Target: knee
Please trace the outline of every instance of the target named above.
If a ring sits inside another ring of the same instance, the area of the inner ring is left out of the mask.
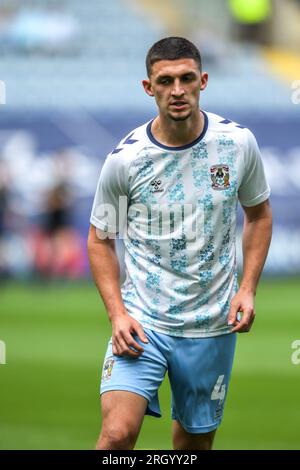
[[[122,429],[118,427],[111,427],[109,428],[103,428],[96,446],[96,450],[132,450],[135,443],[135,439],[133,435],[126,428]]]
[[[212,450],[213,444],[213,437],[211,436],[206,436],[204,437],[198,441],[198,449],[201,450]]]
[[[185,437],[178,437],[173,439],[173,448],[176,450],[211,450],[213,445],[213,440],[211,437],[205,436],[200,436],[198,435],[197,437],[193,436],[189,437],[183,436]]]

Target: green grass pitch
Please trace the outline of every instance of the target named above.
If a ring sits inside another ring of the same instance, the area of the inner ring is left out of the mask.
[[[103,357],[110,334],[110,325],[93,283],[22,284],[8,283],[0,287],[0,339],[6,343],[6,365],[0,365],[0,449],[94,449],[100,425],[100,413],[98,393]],[[214,449],[300,449],[300,365],[293,365],[291,361],[293,340],[300,339],[299,279],[263,280],[258,289],[256,307],[257,315],[253,331],[249,334],[239,335],[236,356],[223,421],[215,441]],[[170,390],[166,379],[160,390],[160,398],[163,415],[161,419],[146,416],[136,449],[171,449]]]

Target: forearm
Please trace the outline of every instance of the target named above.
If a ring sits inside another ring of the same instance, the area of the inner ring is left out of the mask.
[[[115,249],[114,240],[101,240],[95,239],[94,234],[90,232],[88,243],[88,254],[92,275],[96,285],[105,305],[110,320],[119,315],[126,314],[126,310],[122,299],[120,285],[120,268],[118,258]],[[95,232],[92,228],[91,231]]]
[[[272,223],[271,210],[262,217],[250,219],[246,217],[245,218],[243,234],[243,276],[240,285],[240,289],[248,291],[255,294],[257,285],[267,256],[270,244],[272,232]]]
[[[88,240],[88,253],[92,274],[97,287],[106,307],[109,318],[112,324],[112,354],[121,356],[125,355],[135,358],[139,356],[144,352],[144,348],[138,343],[134,337],[136,334],[143,343],[148,343],[148,340],[140,323],[130,316],[126,309],[122,299],[120,285],[120,270],[119,263],[115,248],[115,240],[101,239],[97,237],[96,229],[91,224]]]

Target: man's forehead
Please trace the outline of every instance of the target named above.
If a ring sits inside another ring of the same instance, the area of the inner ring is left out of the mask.
[[[182,58],[184,59],[168,60],[160,60],[156,62],[152,65],[152,69],[151,71],[153,75],[157,76],[166,75],[170,75],[170,76],[178,74],[182,74],[192,72],[199,72],[199,67],[197,63],[194,59],[190,58]]]

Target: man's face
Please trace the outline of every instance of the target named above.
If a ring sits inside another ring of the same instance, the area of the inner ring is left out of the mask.
[[[162,60],[155,62],[152,66],[150,78],[147,80],[143,80],[143,85],[146,92],[149,96],[154,96],[159,109],[160,114],[164,115],[175,121],[183,121],[187,119],[194,113],[198,111],[199,107],[199,100],[200,90],[204,90],[206,86],[208,78],[207,73],[201,73],[197,63],[194,59],[186,58],[187,59],[169,60]]]

